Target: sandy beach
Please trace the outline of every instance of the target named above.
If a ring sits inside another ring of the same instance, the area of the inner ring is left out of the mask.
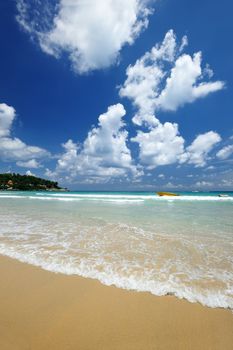
[[[1,280],[0,297],[0,348],[5,350],[48,349],[54,350],[79,349],[85,350],[102,349],[139,350],[160,349],[197,349],[201,350],[232,349],[233,339],[233,313],[229,310],[208,308],[169,296],[157,297],[147,293],[133,292],[103,285],[97,281],[76,276],[66,276],[45,271],[39,268],[4,257],[0,257],[0,276]]]

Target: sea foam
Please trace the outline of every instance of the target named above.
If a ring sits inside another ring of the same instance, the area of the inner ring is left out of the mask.
[[[232,253],[233,237],[232,202],[218,197],[216,201],[190,201],[162,200],[156,197],[143,195],[100,195],[88,196],[76,194],[55,194],[51,193],[23,194],[7,194],[0,194],[0,253],[5,255],[50,271],[69,275],[73,274],[100,280],[104,284],[137,291],[146,291],[156,295],[172,294],[179,298],[184,298],[192,302],[198,302],[210,307],[233,308],[233,257]]]

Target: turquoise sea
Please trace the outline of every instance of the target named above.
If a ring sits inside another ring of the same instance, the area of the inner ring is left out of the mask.
[[[219,192],[184,192],[178,197],[158,197],[155,193],[145,192],[9,192],[0,192],[0,253],[27,263],[35,265],[54,272],[78,275],[97,279],[105,284],[138,291],[148,291],[155,295],[173,294],[179,298],[184,298],[192,302],[199,302],[210,307],[233,308],[233,192],[228,192],[228,197],[218,197]]]

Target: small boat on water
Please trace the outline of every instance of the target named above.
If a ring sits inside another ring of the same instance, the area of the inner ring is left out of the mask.
[[[160,196],[181,196],[179,194],[168,192],[158,192],[156,193]]]
[[[219,194],[218,197],[229,197],[229,195],[225,194]]]

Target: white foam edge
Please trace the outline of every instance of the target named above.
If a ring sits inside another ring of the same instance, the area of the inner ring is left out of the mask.
[[[25,255],[15,251],[11,248],[6,249],[0,246],[0,254],[31,265],[36,266],[48,271],[68,275],[76,275],[87,278],[98,280],[103,284],[109,286],[113,285],[119,288],[139,292],[149,292],[154,295],[158,296],[173,295],[180,299],[185,299],[192,303],[198,302],[204,306],[207,306],[213,308],[221,308],[233,310],[233,300],[228,296],[221,293],[211,293],[209,290],[209,294],[205,295],[196,292],[189,288],[182,286],[180,288],[169,285],[168,282],[164,283],[153,281],[138,281],[132,276],[128,277],[124,277],[114,274],[110,271],[106,272],[100,272],[92,268],[87,267],[86,263],[80,263],[79,267],[74,267],[69,264],[63,265],[63,266],[55,262],[49,263],[42,259],[30,255],[26,257]]]
[[[171,202],[176,201],[212,201],[229,202],[233,202],[233,197],[228,197],[206,196],[176,196],[178,197],[164,196],[160,197],[155,195],[156,196],[138,195],[98,195],[70,194],[44,194],[36,193],[35,195],[25,196],[20,195],[2,194],[1,193],[0,198],[22,198],[27,199],[27,198],[31,199],[64,200],[70,201],[75,199],[78,200],[91,200],[95,201],[100,200],[110,201],[123,200],[127,200],[136,202],[136,200],[141,201],[149,200],[158,201],[167,201]]]
[[[78,198],[80,197],[74,198],[64,197],[60,198],[58,197],[42,196],[38,197],[34,196],[30,196],[10,195],[2,195],[0,198],[4,198],[21,199],[43,200],[54,201],[82,201],[86,199],[84,198]],[[135,203],[144,202],[144,199],[131,199],[113,198],[88,198],[89,201],[103,201],[121,203]]]
[[[55,194],[50,194],[51,196],[56,197],[65,197],[86,198],[103,198],[134,199],[132,198],[142,199],[147,200],[145,199],[162,200],[192,200],[190,201],[197,200],[209,200],[228,201],[233,201],[233,197],[229,197],[209,196],[197,196],[191,195],[169,196],[159,196],[155,194],[156,195],[139,195],[131,194],[133,195],[112,194],[63,194],[59,194],[53,193]],[[43,194],[37,193],[38,197],[39,196]]]

